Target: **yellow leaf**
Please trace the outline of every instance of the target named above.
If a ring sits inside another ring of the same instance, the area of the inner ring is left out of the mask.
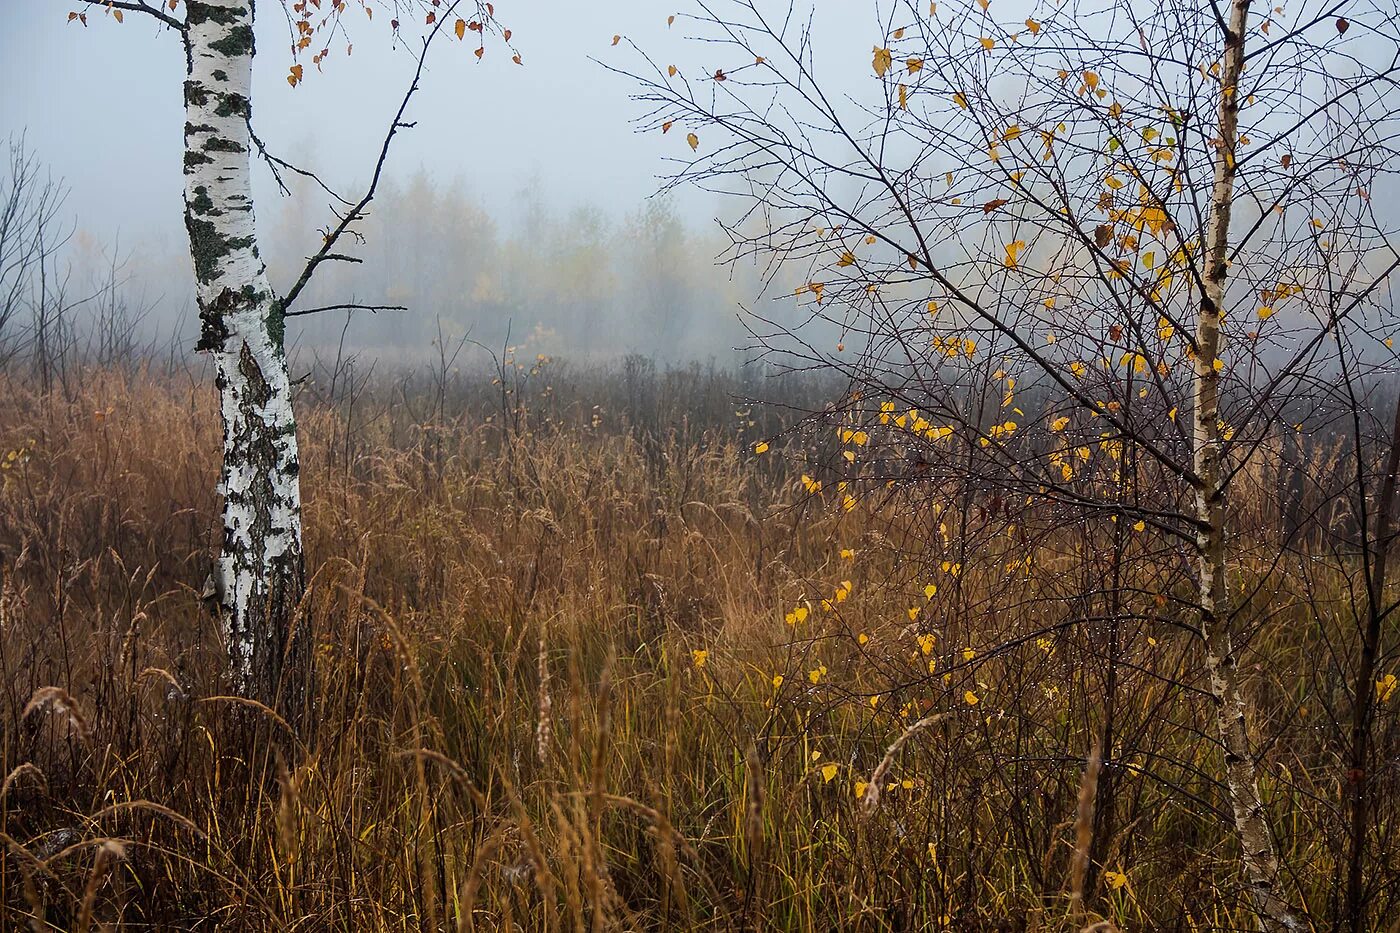
[[[996,43],[994,39],[987,37],[980,37],[979,41],[984,50],[990,50],[994,48]]]
[[[290,72],[287,78],[288,84],[295,88],[302,79],[303,73],[303,66],[300,64],[296,64],[290,67]]]
[[[692,655],[693,663],[696,668],[705,668],[708,658],[708,650],[693,650]]]
[[[693,151],[698,150],[699,140],[697,135],[692,132],[687,135],[687,141]]]
[[[821,773],[825,783],[829,783],[834,779],[838,772],[838,766],[833,763],[828,763],[821,768]]]
[[[615,35],[612,37],[611,44],[613,47],[619,44],[621,36],[619,35]]]
[[[971,707],[977,705],[980,701],[977,695],[972,690],[966,690],[964,696],[964,702]]]
[[[1268,320],[1274,313],[1273,307],[1263,306],[1257,309],[1257,315],[1260,321]]]
[[[458,18],[455,23],[454,27],[454,31],[458,39],[460,40],[464,39],[467,25],[465,20]]]
[[[677,68],[673,64],[668,67],[668,76],[673,77],[677,74]]]
[[[1028,18],[1025,23],[1032,35],[1037,35],[1041,27],[1039,23],[1032,19]]]
[[[1004,265],[1008,268],[1017,268],[1017,254],[1027,245],[1020,239],[1006,245],[1005,250]]]
[[[873,51],[873,58],[872,65],[877,76],[883,77],[892,65],[892,52],[887,48],[876,47]]]
[[[915,57],[911,57],[906,60],[907,72],[911,74],[918,73],[923,69],[924,63],[923,59]]]
[[[753,446],[754,453],[760,455],[766,452],[771,448],[767,441],[759,441]]]
[[[855,261],[855,258],[852,252],[846,251],[841,256],[837,263],[838,267],[847,267],[853,265]]]
[[[898,88],[898,105],[901,110],[907,110],[907,106],[908,92],[907,88],[904,84],[900,84]]]

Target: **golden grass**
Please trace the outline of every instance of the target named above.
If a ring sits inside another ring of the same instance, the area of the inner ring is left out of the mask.
[[[438,407],[420,390],[384,385],[348,409],[304,395],[301,419],[311,589],[302,612],[316,639],[313,707],[296,739],[273,711],[249,710],[219,684],[216,627],[198,599],[214,523],[217,428],[211,391],[196,380],[89,372],[75,397],[40,396],[18,380],[0,386],[0,458],[13,449],[0,498],[0,545],[4,550],[0,828],[0,927],[284,930],[945,929],[1248,929],[1194,639],[1174,623],[1177,556],[1142,546],[1116,622],[1103,623],[1105,533],[1061,536],[1052,516],[1025,515],[1047,546],[1033,569],[1008,576],[1003,566],[1017,539],[960,522],[941,537],[915,492],[847,511],[803,498],[798,445],[754,458],[749,428],[703,373],[626,386],[604,375],[530,395],[531,412],[493,409],[495,387],[469,383]],[[1320,924],[1334,913],[1344,839],[1338,754],[1346,691],[1323,646],[1344,657],[1352,629],[1339,572],[1246,557],[1237,583],[1268,582],[1247,609],[1258,630],[1246,662],[1268,797],[1293,887]],[[1377,849],[1395,818],[1393,775],[1379,789]],[[1370,871],[1382,917],[1395,870],[1380,860]],[[1377,723],[1382,760],[1395,749],[1393,715]],[[1116,747],[1092,753],[1111,708]],[[644,419],[623,402],[638,391],[650,407]],[[1247,505],[1267,519],[1266,497]]]

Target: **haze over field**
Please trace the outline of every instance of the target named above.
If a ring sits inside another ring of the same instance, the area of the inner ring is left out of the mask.
[[[500,14],[522,55],[522,68],[497,46],[477,62],[467,44],[436,48],[409,116],[419,124],[397,140],[363,250],[365,266],[326,272],[315,296],[327,302],[354,298],[409,305],[407,315],[356,324],[350,341],[407,350],[426,347],[441,315],[446,330],[495,343],[509,324],[516,339],[534,333],[538,350],[581,357],[640,351],[672,359],[724,357],[745,338],[735,316],[757,293],[757,274],[714,267],[725,244],[714,222],[733,206],[691,187],[657,198],[663,179],[689,151],[680,136],[635,131],[634,85],[598,63],[636,65],[630,42],[658,55],[693,55],[682,40],[683,18],[667,30],[668,9],[640,0],[602,4],[502,4]],[[99,14],[70,24],[64,5],[28,0],[8,5],[0,50],[0,134],[24,133],[32,152],[71,189],[66,211],[77,223],[71,257],[83,280],[114,253],[128,259],[129,291],[155,306],[146,322],[161,334],[194,332],[193,287],[182,218],[180,85],[168,77],[182,68],[179,46],[141,15],[119,24]],[[388,122],[413,72],[414,58],[381,22],[357,22],[351,60],[338,40],[322,71],[293,88],[287,82],[289,26],[281,16],[263,16],[258,27],[255,129],[273,153],[317,172],[338,192],[356,194],[368,177]],[[295,197],[282,197],[265,166],[258,164],[255,193],[273,284],[284,289],[330,216],[327,198],[308,183],[292,183]],[[879,30],[871,10],[846,4],[823,9],[817,35],[839,36],[860,24]],[[338,337],[343,320],[293,326],[303,345]]]

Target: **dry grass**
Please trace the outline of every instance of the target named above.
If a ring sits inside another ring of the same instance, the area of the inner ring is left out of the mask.
[[[776,426],[736,416],[723,377],[699,372],[536,379],[499,410],[493,385],[464,382],[435,399],[431,388],[382,385],[350,404],[302,397],[306,530],[313,583],[301,618],[316,636],[314,705],[298,737],[275,714],[236,703],[219,683],[217,633],[199,598],[215,511],[217,431],[211,392],[197,380],[90,372],[74,396],[40,396],[19,380],[0,385],[0,458],[13,449],[0,498],[5,590],[0,608],[0,844],[0,925],[8,929],[453,930],[771,929],[775,930],[1054,929],[1226,929],[1250,927],[1193,638],[1175,598],[1177,554],[1137,547],[1115,622],[1103,623],[1105,530],[1066,536],[1053,515],[1018,516],[1045,547],[1036,567],[1008,576],[1002,565],[1021,539],[983,529],[970,509],[944,530],[905,495],[848,511],[804,498],[792,464],[816,451],[795,445],[754,459],[747,443]],[[1253,557],[1282,551],[1260,530],[1237,582],[1265,584],[1246,608],[1257,631],[1244,667],[1260,712],[1256,736],[1291,884],[1319,925],[1335,917],[1344,841],[1338,759],[1347,706],[1344,660],[1355,635],[1341,568]],[[1394,907],[1395,867],[1385,853],[1397,781],[1378,776],[1374,917]],[[1088,781],[1083,773],[1111,709],[1116,740]],[[1395,759],[1394,716],[1382,706],[1378,761]],[[1252,498],[1254,528],[1270,528],[1269,499]]]

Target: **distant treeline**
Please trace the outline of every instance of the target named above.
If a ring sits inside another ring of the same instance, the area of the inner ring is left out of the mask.
[[[422,352],[441,331],[450,339],[464,335],[496,347],[508,339],[535,352],[610,359],[636,351],[674,361],[728,356],[746,340],[738,313],[761,289],[756,272],[717,264],[726,245],[716,229],[700,231],[682,221],[668,202],[657,198],[621,216],[590,205],[560,211],[532,187],[521,192],[510,216],[496,216],[462,184],[445,185],[421,172],[406,183],[386,183],[363,226],[365,240],[351,251],[361,264],[338,264],[298,302],[306,308],[346,302],[405,306],[408,311],[361,313],[348,334],[354,346]],[[315,249],[320,206],[315,189],[300,191],[264,224],[273,284],[284,285],[300,271],[299,259]],[[345,323],[343,312],[299,321],[299,343],[324,345],[338,339]]]

